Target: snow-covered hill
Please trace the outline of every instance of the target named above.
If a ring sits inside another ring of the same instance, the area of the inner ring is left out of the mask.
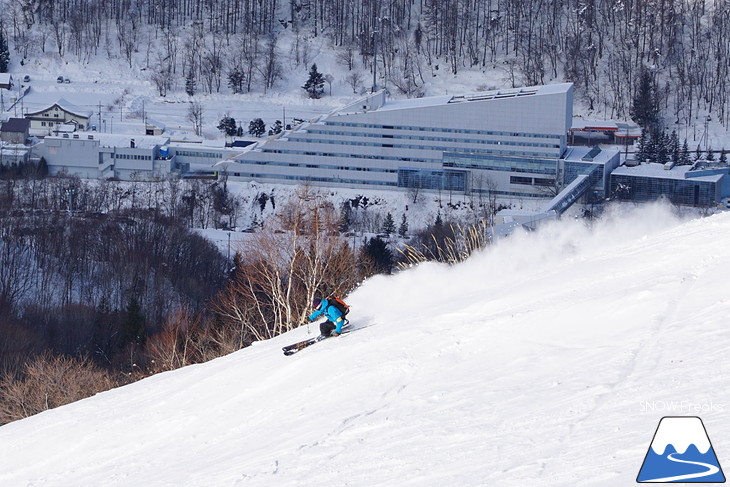
[[[624,486],[633,483],[662,415],[700,415],[703,420],[721,464],[730,462],[730,425],[726,392],[730,387],[727,272],[729,264],[730,213],[682,223],[663,205],[616,212],[589,229],[582,221],[564,220],[533,234],[517,235],[455,267],[427,264],[394,276],[372,278],[350,297],[353,324],[364,329],[320,343],[291,357],[282,356],[280,347],[308,335],[306,327],[211,362],[163,374],[0,428],[0,486],[420,486]]]

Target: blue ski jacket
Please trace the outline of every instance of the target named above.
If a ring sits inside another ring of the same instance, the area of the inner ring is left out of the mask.
[[[325,315],[328,320],[334,323],[336,327],[334,332],[340,334],[345,321],[343,316],[337,307],[330,305],[328,299],[322,299],[320,305],[319,309],[315,310],[309,317],[309,321],[313,321],[323,315]]]

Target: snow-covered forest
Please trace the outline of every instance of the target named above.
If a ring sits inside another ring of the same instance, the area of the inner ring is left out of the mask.
[[[265,188],[252,184],[247,192],[224,180],[170,178],[162,181],[92,181],[69,177],[43,177],[27,170],[22,174],[0,172],[0,425],[149,375],[218,357],[304,324],[313,296],[334,294],[345,296],[370,275],[391,272],[400,261],[406,266],[424,260],[462,260],[471,251],[484,246],[485,225],[462,231],[459,224],[475,222],[493,213],[492,200],[451,199],[449,195],[403,194],[410,212],[394,215],[394,209],[404,206],[401,198],[368,197],[353,191],[352,197],[307,187]],[[227,251],[203,233],[220,232],[229,237]],[[395,247],[408,237],[410,253],[401,255]],[[441,208],[430,222],[430,207]],[[231,232],[236,225],[243,225],[243,232]]]
[[[728,122],[728,82],[730,66],[730,4],[724,1],[628,0],[388,0],[289,0],[212,0],[201,2],[186,0],[23,0],[4,3],[3,24],[13,51],[26,61],[50,54],[63,61],[85,63],[100,56],[124,64],[154,83],[162,97],[172,88],[204,93],[265,91],[275,86],[295,66],[308,67],[317,53],[312,51],[314,38],[325,38],[335,51],[340,70],[329,81],[347,82],[355,91],[371,86],[368,73],[377,62],[378,83],[397,93],[413,96],[426,94],[429,77],[437,73],[458,73],[465,70],[502,71],[513,86],[541,84],[557,79],[574,82],[588,109],[602,112],[608,118],[627,117],[642,68],[648,68],[654,79],[668,123],[689,123],[696,117],[710,113],[725,126]]]

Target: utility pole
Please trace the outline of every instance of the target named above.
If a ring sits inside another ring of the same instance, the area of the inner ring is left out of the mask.
[[[75,189],[67,189],[66,192],[69,202],[69,207],[68,211],[70,217],[73,213],[73,198],[75,193]]]
[[[375,93],[377,89],[376,79],[377,57],[377,37],[378,31],[374,25],[373,30],[373,47],[374,51],[373,58],[373,74],[372,89],[372,93]],[[380,20],[377,17],[376,20]]]

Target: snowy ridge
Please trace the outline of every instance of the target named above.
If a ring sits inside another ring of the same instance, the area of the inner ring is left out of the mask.
[[[730,307],[726,285],[730,256],[725,247],[730,235],[730,213],[684,222],[674,217],[669,207],[655,205],[620,211],[589,227],[583,221],[563,220],[532,234],[518,234],[456,267],[428,263],[394,276],[372,278],[349,297],[353,327],[373,325],[336,339],[326,340],[291,357],[282,356],[281,347],[309,336],[305,327],[208,363],[169,372],[0,428],[0,486],[303,486],[573,486],[623,486],[633,484],[661,413],[641,411],[642,402],[679,400],[723,404],[730,382],[726,366],[730,337],[726,330]],[[720,458],[730,451],[730,428],[723,414],[710,412],[701,415]]]

